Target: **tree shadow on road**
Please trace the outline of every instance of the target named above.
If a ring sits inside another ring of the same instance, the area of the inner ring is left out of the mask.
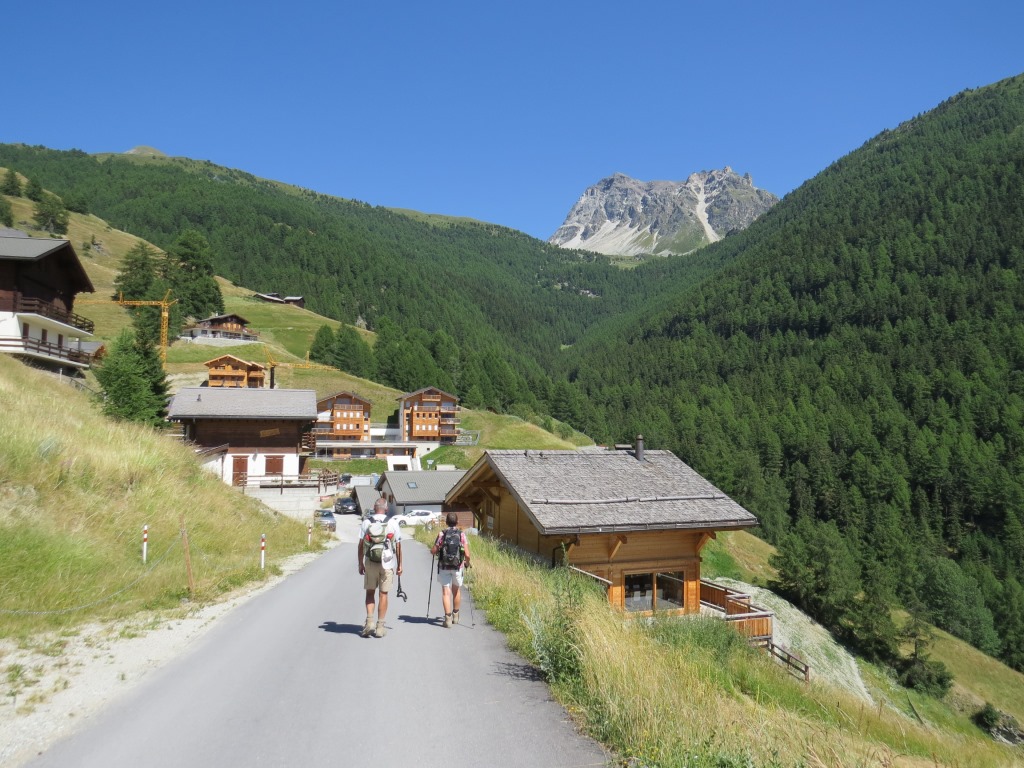
[[[516,680],[537,681],[544,681],[543,673],[538,669],[526,663],[498,662],[493,667],[496,673]]]

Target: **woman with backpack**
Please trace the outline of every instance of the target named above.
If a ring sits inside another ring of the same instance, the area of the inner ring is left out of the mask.
[[[467,537],[464,532],[458,528],[458,514],[450,510],[446,516],[447,529],[440,532],[431,550],[432,554],[437,556],[438,564],[438,581],[442,588],[442,600],[445,613],[444,627],[449,628],[459,622],[459,613],[461,602],[460,590],[464,579],[464,569],[470,566],[470,554]]]

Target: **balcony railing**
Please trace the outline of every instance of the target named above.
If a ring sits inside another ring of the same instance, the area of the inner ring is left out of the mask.
[[[25,354],[57,360],[67,361],[74,364],[88,366],[91,361],[91,354],[67,347],[54,345],[37,339],[18,337],[0,337],[0,352],[19,354]]]
[[[17,313],[36,314],[71,326],[89,334],[93,333],[95,326],[94,322],[73,312],[69,312],[58,307],[51,302],[44,301],[40,299],[15,296],[13,302],[4,302],[10,309],[1,305],[0,308]]]

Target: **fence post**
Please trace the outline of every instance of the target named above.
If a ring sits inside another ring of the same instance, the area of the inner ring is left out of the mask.
[[[261,538],[260,567],[261,571],[265,569],[265,562],[266,540],[266,535],[262,533]]]
[[[187,531],[184,520],[184,516],[180,515],[180,528],[184,551],[184,556],[187,574],[189,595],[191,599],[194,595],[195,589],[194,582]]]
[[[143,565],[147,564],[148,544],[148,525],[144,525],[143,530],[142,558]]]

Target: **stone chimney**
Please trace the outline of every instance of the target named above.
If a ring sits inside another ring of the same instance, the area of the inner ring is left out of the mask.
[[[642,435],[638,434],[636,438],[635,449],[635,458],[639,461],[644,461],[644,439]]]

